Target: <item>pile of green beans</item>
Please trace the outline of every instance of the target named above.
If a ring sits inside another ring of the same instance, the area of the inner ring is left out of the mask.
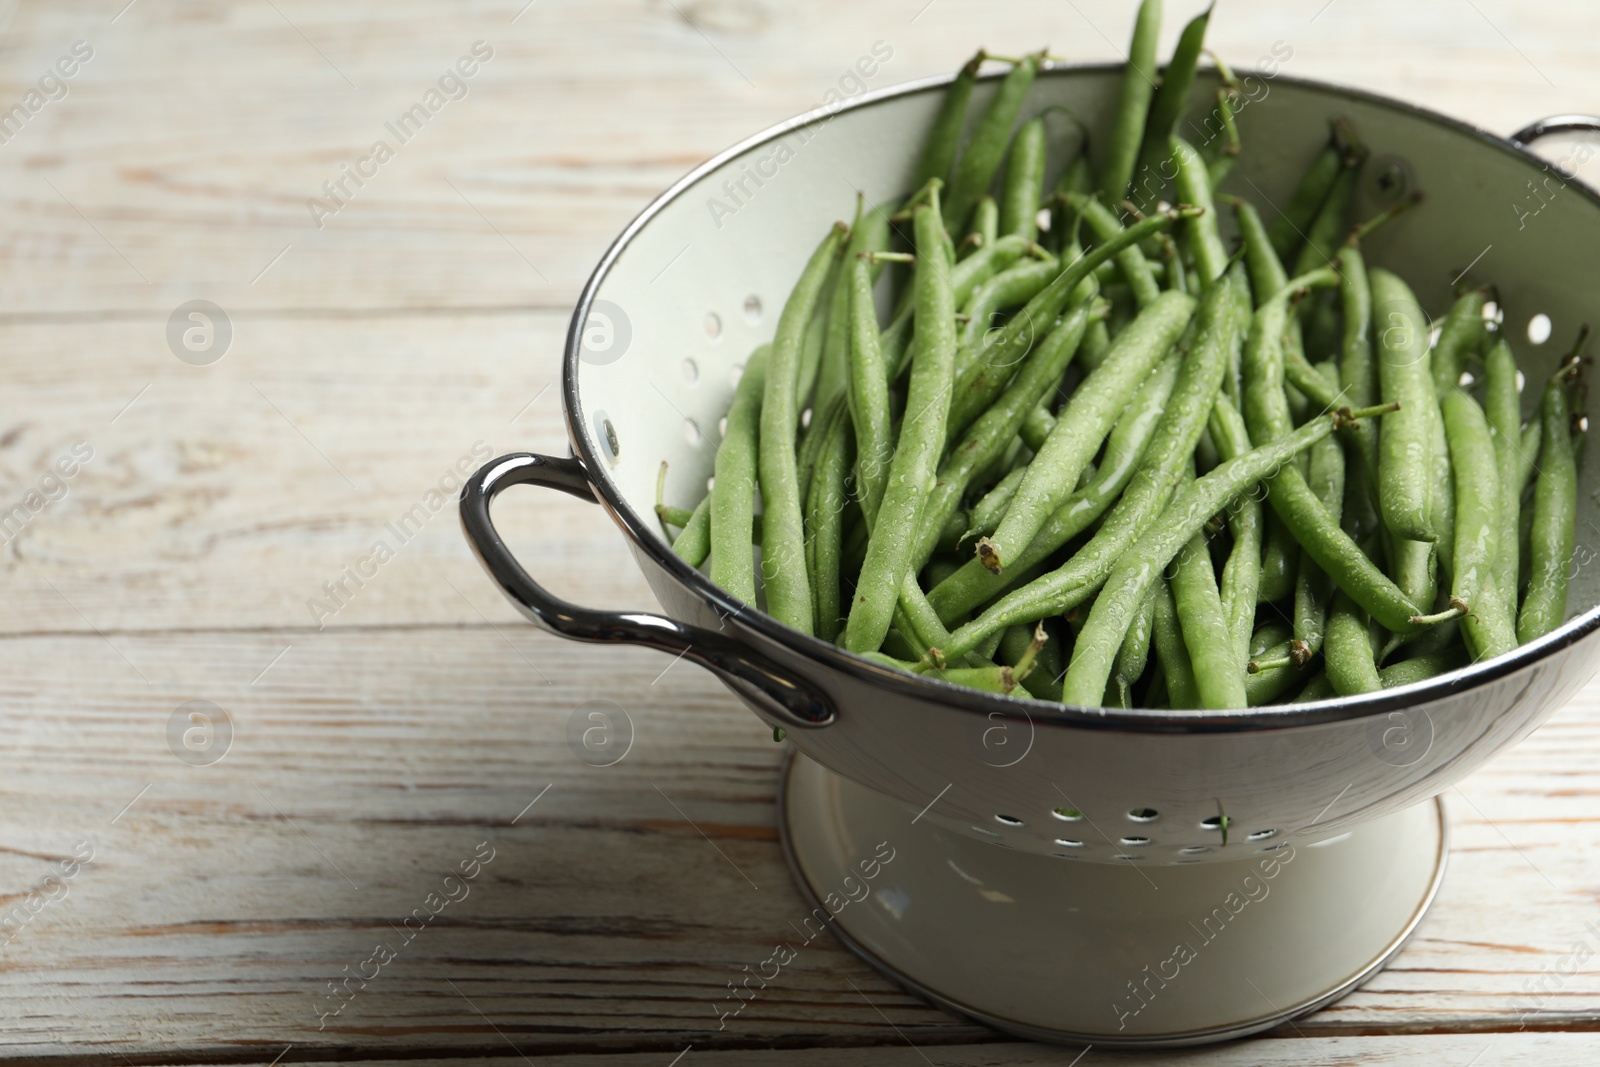
[[[1044,52],[1008,61],[979,52],[960,69],[925,140],[910,198],[856,213],[822,237],[783,308],[772,340],[751,354],[731,398],[708,496],[693,510],[656,505],[676,552],[735,598],[879,666],[973,688],[1089,707],[1223,709],[1347,696],[1420,681],[1535,641],[1565,622],[1575,540],[1585,330],[1552,377],[1527,389],[1489,287],[1468,283],[1435,324],[1399,273],[1366,264],[1361,240],[1415,200],[1354,225],[1356,178],[1368,154],[1340,116],[1280,211],[1216,189],[1241,151],[1233,75],[1221,66],[1210,120],[1184,123],[1211,9],[1188,23],[1163,74],[1155,76],[1160,0],[1143,0],[1102,168],[1091,167],[1082,133],[1028,103]],[[984,63],[1010,65],[982,116],[967,116],[974,80]]]

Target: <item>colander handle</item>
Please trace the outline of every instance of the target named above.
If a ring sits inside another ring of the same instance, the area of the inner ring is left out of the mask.
[[[460,511],[464,534],[481,564],[513,605],[531,621],[554,634],[572,640],[619,644],[640,644],[678,655],[714,672],[777,719],[797,728],[828,726],[835,718],[834,704],[825,693],[725,634],[687,625],[661,615],[637,612],[609,612],[581,607],[550,594],[527,573],[497,533],[490,514],[490,504],[500,492],[512,485],[529,484],[556,489],[592,503],[597,501],[581,460],[515,452],[490,461],[469,478],[461,493]]]
[[[1509,139],[1518,145],[1528,146],[1545,137],[1568,133],[1600,133],[1600,117],[1577,114],[1569,114],[1548,117],[1536,121],[1510,135]]]

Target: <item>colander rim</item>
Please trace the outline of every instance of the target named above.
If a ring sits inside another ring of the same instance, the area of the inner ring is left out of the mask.
[[[700,163],[658,195],[614,238],[583,287],[569,324],[562,369],[562,399],[570,446],[584,467],[598,499],[630,539],[657,566],[704,599],[715,611],[805,659],[905,696],[988,717],[997,715],[1047,726],[1188,734],[1275,730],[1356,720],[1443,700],[1526,669],[1600,630],[1600,603],[1570,619],[1550,633],[1502,655],[1419,682],[1366,694],[1302,703],[1220,711],[1088,707],[1055,703],[1026,696],[987,693],[929,677],[886,668],[789,626],[727,594],[670,550],[670,546],[625,500],[584,425],[578,377],[584,325],[595,297],[621,254],[654,217],[706,175],[751,150],[801,128],[825,122],[840,114],[949,85],[954,73],[915,79],[869,92],[835,106],[817,108],[764,129]],[[1371,91],[1280,73],[1270,80],[1340,98],[1370,104],[1441,125],[1528,164],[1547,168],[1549,163],[1519,143],[1434,110]],[[1121,72],[1122,63],[1049,63],[1040,69],[1040,78]],[[1600,192],[1574,178],[1567,184],[1600,210]],[[1030,711],[1048,708],[1051,718],[1036,721]],[[1003,71],[979,75],[981,81],[998,80]]]

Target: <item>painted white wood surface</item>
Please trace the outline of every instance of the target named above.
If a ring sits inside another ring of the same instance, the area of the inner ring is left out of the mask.
[[[1047,44],[1072,58],[1115,58],[1131,15],[1126,2],[782,4],[743,0],[422,4],[270,2],[0,3],[0,110],[82,39],[95,54],[0,150],[0,500],[9,508],[78,440],[94,454],[0,555],[0,900],[25,903],[84,841],[95,856],[0,949],[0,1057],[96,1062],[287,1060],[555,1055],[560,1063],[666,1063],[680,1051],[732,1063],[1069,1063],[1079,1053],[1010,1043],[896,990],[833,943],[819,942],[726,1032],[714,1033],[716,994],[803,909],[781,863],[771,805],[779,748],[709,677],[645,652],[584,649],[533,633],[489,590],[445,507],[320,631],[306,603],[478,446],[559,448],[564,437],[555,382],[568,305],[604,245],[649,198],[702,157],[812,105],[879,39],[895,48],[873,87],[949,69],[978,42],[1002,52]],[[1600,687],[1593,687],[1544,729],[1446,797],[1456,836],[1449,880],[1415,943],[1364,991],[1271,1037],[1221,1049],[1144,1057],[1210,1063],[1592,1062],[1600,975],[1572,954],[1600,913]],[[1590,69],[1600,15],[1590,4],[1224,3],[1211,41],[1245,66],[1279,40],[1295,49],[1287,70],[1400,95],[1506,132],[1543,113],[1600,109]],[[647,606],[651,597],[602,513],[567,498],[509,498],[497,513],[511,538],[559,590],[600,606]],[[494,47],[462,100],[453,100],[319,231],[304,204],[479,39]],[[470,889],[319,1031],[318,1000],[483,840],[497,851]],[[172,308],[197,297],[223,305],[236,331],[226,358],[206,368],[178,362],[163,337]],[[604,698],[627,710],[637,734],[626,760],[603,770],[580,763],[565,740],[573,709]],[[231,715],[234,739],[219,763],[190,767],[168,748],[168,719],[189,700],[211,700]],[[1169,38],[1197,4],[1169,3]]]

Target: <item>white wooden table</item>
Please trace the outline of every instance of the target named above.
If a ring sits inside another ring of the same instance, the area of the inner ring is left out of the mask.
[[[4,549],[0,681],[0,899],[13,917],[0,945],[0,1057],[68,1064],[531,1059],[578,1065],[687,1063],[1068,1064],[1083,1051],[1016,1044],[899,991],[833,943],[821,940],[720,1034],[712,1007],[728,982],[804,912],[775,840],[773,794],[781,748],[707,675],[647,653],[566,645],[519,622],[476,569],[456,528],[451,471],[495,450],[562,447],[557,355],[571,301],[605,244],[650,197],[699,160],[759,128],[813,106],[876,41],[893,48],[873,88],[951,68],[979,42],[1003,53],[1042,45],[1076,59],[1120,56],[1132,4],[1075,2],[648,0],[314,3],[304,0],[14,0],[0,5],[0,108],[23,105],[0,139],[1,510],[27,509]],[[1443,892],[1412,946],[1366,988],[1328,1010],[1249,1042],[1181,1055],[1089,1053],[1082,1062],[1546,1064],[1600,1061],[1600,687],[1593,687],[1531,739],[1446,796],[1455,844]],[[1212,46],[1244,67],[1283,41],[1291,73],[1363,85],[1508,131],[1541,114],[1600,108],[1592,61],[1600,8],[1579,3],[1228,0],[1213,19]],[[649,606],[651,596],[601,512],[545,494],[501,505],[502,528],[559,590],[602,606]],[[636,730],[628,758],[607,769],[584,764],[566,742],[574,709],[600,698],[622,705]],[[220,305],[232,329],[225,355],[205,366],[180,362],[166,339],[173,310],[197,298]],[[380,162],[369,149],[464,56],[473,76],[447,83],[426,126]],[[361,565],[381,537],[395,553],[336,602],[323,587]],[[453,898],[419,931],[402,920],[447,891]],[[181,736],[197,706],[230,731]],[[1197,3],[1170,3],[1168,42]],[[72,478],[48,472],[83,441]],[[405,539],[388,529],[408,512],[423,518]]]

